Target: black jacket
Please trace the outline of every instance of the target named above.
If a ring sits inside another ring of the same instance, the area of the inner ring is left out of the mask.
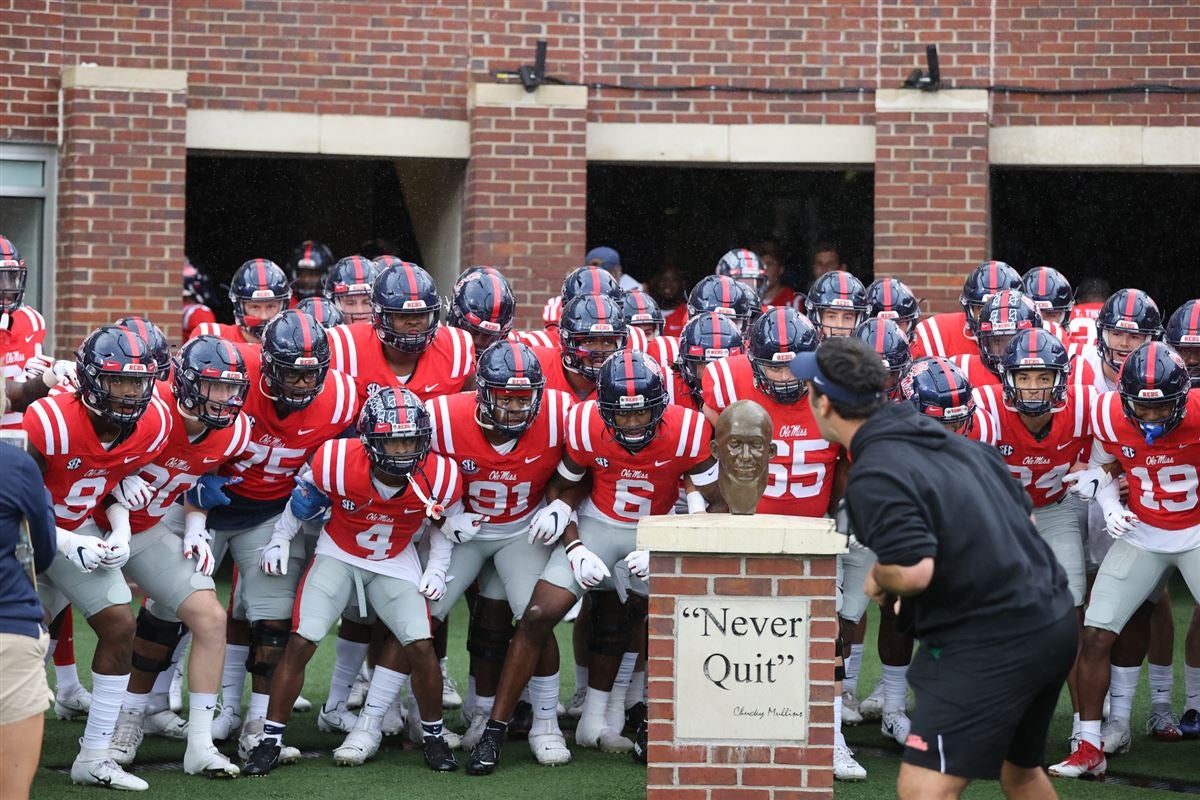
[[[36,637],[40,635],[43,612],[37,593],[16,556],[16,548],[21,536],[21,524],[27,522],[33,551],[35,571],[39,573],[48,568],[55,555],[56,539],[55,521],[50,498],[37,465],[29,455],[6,443],[0,443],[0,463],[4,463],[4,478],[0,483],[0,632],[20,634]]]
[[[880,563],[910,566],[929,556],[935,559],[933,579],[924,592],[903,601],[900,624],[927,644],[938,646],[958,641],[1009,638],[1054,623],[1073,607],[1066,574],[1030,519],[1032,503],[996,450],[948,431],[907,403],[892,403],[875,413],[855,434],[850,446],[851,467],[845,497],[850,530],[876,553]]]

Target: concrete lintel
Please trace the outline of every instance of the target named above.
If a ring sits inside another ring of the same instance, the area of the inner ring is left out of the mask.
[[[1141,126],[1040,126],[1013,126],[993,128],[989,134],[989,157],[992,164],[1008,166],[1142,166],[1147,163],[1145,149],[1146,129]],[[1159,153],[1156,158],[1161,159],[1166,153]],[[1177,163],[1160,161],[1156,163]]]
[[[588,160],[601,161],[669,162],[726,162],[730,161],[728,126],[703,124],[637,123],[588,123],[586,150]]]
[[[834,523],[832,519],[759,514],[751,515],[707,514],[703,515],[672,515],[642,518],[638,526],[637,547],[659,553],[697,553],[740,556],[745,555],[827,556],[847,552],[847,538],[834,530]]]
[[[593,123],[587,127],[587,159],[593,161],[683,163],[851,164],[872,164],[875,157],[875,132],[873,126],[833,125],[740,124],[734,125],[691,123]]]
[[[189,109],[187,116],[186,144],[189,149],[300,153],[320,153],[320,118],[318,114],[221,110]]]
[[[63,68],[61,79],[62,88],[81,88],[176,92],[186,91],[188,85],[187,70],[105,67],[87,65],[74,65]]]
[[[481,106],[502,107],[540,107],[586,109],[588,100],[588,90],[586,86],[569,86],[547,85],[540,86],[533,92],[527,92],[521,84],[475,83],[469,87],[467,104],[469,109]]]
[[[930,92],[914,89],[878,89],[875,95],[876,112],[910,111],[915,112],[970,113],[988,113],[990,109],[989,94],[985,89],[949,89]]]

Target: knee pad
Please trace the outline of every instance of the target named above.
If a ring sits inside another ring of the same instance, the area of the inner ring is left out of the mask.
[[[487,619],[490,615],[485,612],[473,615],[468,628],[467,649],[473,656],[490,663],[503,663],[511,640],[516,630],[510,621],[502,622],[498,619]]]
[[[834,677],[835,681],[844,681],[846,676],[844,661],[835,665],[835,672]],[[843,657],[844,649],[844,640],[839,635],[835,640],[836,653],[839,658]]]
[[[139,612],[136,621],[136,636],[146,641],[174,649],[182,638],[186,630],[180,621],[167,622],[156,617],[144,606]]]
[[[632,633],[632,622],[625,608],[620,608],[615,613],[610,609],[605,614],[605,603],[592,602],[589,609],[591,626],[590,626],[588,646],[591,652],[607,656],[623,656]]]
[[[268,679],[272,677],[276,667],[276,661],[269,662],[258,658],[258,652],[260,648],[282,648],[286,646],[290,633],[288,629],[263,621],[257,621],[250,624],[250,645],[246,663],[247,671],[253,675],[258,675]]]

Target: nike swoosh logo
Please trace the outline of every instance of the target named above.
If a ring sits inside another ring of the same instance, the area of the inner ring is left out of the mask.
[[[207,457],[203,458],[203,463],[207,464],[216,462],[220,460],[219,458],[210,458]]]
[[[557,529],[558,522],[559,518],[557,511],[552,511],[549,516],[553,518],[555,529]]]
[[[77,546],[77,554],[80,560],[80,563],[84,563],[84,548],[81,546]]]
[[[130,463],[133,461],[137,460],[140,456],[136,456],[128,457],[124,458],[124,463]]]
[[[438,383],[434,383],[436,384],[429,385],[424,388],[424,392],[429,392],[436,388],[441,384]]]
[[[111,778],[106,777],[102,777],[98,775],[93,771],[89,771],[89,774],[100,784],[107,786],[111,786]]]
[[[29,343],[33,341],[36,335],[33,335],[25,337],[25,343]]]
[[[1057,446],[1057,450],[1061,451],[1076,444],[1073,442],[1070,442]]]
[[[542,457],[539,453],[539,455],[532,457],[528,457],[524,459],[525,464],[530,464]]]
[[[421,513],[425,511],[425,509],[403,509],[403,513],[408,514],[417,513]]]
[[[299,429],[296,434],[301,436],[306,435],[313,432],[316,429]]]
[[[661,461],[656,460],[654,463],[655,467],[660,467],[667,464],[671,463],[672,459],[669,459]]]

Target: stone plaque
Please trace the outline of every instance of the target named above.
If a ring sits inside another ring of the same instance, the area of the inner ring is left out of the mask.
[[[715,741],[768,740],[807,741],[808,719],[808,645],[809,601],[795,599],[720,597],[678,597],[676,604],[676,640],[675,725],[677,738]]]

